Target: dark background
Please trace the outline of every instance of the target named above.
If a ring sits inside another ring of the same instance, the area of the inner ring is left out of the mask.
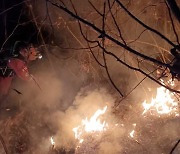
[[[28,7],[26,2],[22,0],[1,0],[0,3],[0,30],[0,47],[3,45],[3,49],[3,50],[10,49],[16,41],[23,41],[31,43],[38,43],[37,33],[37,29],[34,23],[31,19],[31,18]],[[8,40],[4,45],[3,44],[5,41],[7,38],[9,39]],[[9,38],[8,38],[10,35],[12,36]]]

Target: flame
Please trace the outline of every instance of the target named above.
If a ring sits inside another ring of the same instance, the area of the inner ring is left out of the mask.
[[[135,131],[136,130],[133,130],[130,132],[130,135],[133,139]]]
[[[172,80],[168,80],[167,82],[170,86],[174,87],[172,86],[175,86],[175,82]],[[163,80],[159,80],[162,82],[163,82]]]
[[[52,143],[53,147],[55,144],[53,136],[50,138],[51,145]]]
[[[131,138],[133,138],[135,133],[135,130],[134,130],[136,126],[136,123],[133,124],[134,129],[129,133],[131,134],[129,134]]]
[[[83,136],[86,134],[84,133],[89,133],[100,132],[105,131],[107,129],[108,125],[105,121],[101,122],[99,118],[99,116],[103,115],[106,111],[107,110],[107,106],[105,106],[102,110],[100,109],[96,111],[92,117],[88,120],[87,116],[86,118],[82,120],[81,125],[78,126],[72,129],[74,133],[75,137],[75,138],[79,140],[79,143],[82,143],[84,141]]]
[[[178,111],[178,104],[174,99],[173,93],[172,93],[167,89],[163,87],[159,87],[158,89],[157,87],[157,93],[155,98],[152,98],[151,102],[149,103],[146,102],[146,99],[143,103],[144,110],[142,114],[142,115],[146,113],[148,111],[154,110],[159,114],[161,115],[166,114],[176,114],[174,115],[179,116]],[[171,83],[172,85],[175,83]]]

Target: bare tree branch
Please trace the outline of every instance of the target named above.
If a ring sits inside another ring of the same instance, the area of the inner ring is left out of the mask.
[[[89,49],[95,60],[101,67],[105,67],[105,66],[101,64],[94,54],[91,47],[90,46],[88,40],[87,42]]]
[[[90,22],[84,19],[79,16],[78,16],[66,8],[60,5],[49,0],[47,1],[49,2],[56,7],[57,7],[64,11],[70,15],[83,23],[88,26],[92,28],[99,33],[102,34],[104,33],[104,37],[105,37],[110,40],[114,42],[116,44],[122,47],[132,53],[136,55],[141,57],[142,58],[152,62],[156,64],[160,65],[170,68],[172,67],[168,64],[166,64],[155,59],[145,55],[125,45],[120,42],[111,36],[105,33],[100,29]]]
[[[146,29],[144,30],[143,30],[135,40],[128,42],[128,44],[130,44],[138,40],[141,36],[147,29]]]
[[[109,35],[107,34],[102,30],[97,27],[93,24],[77,15],[77,13],[75,9],[75,14],[66,8],[56,3],[51,2],[53,1],[48,0],[51,4],[59,8],[67,13],[78,20],[79,23],[79,21],[92,28],[96,31],[103,35],[107,38],[115,43],[120,46],[134,54],[140,57],[155,63],[159,65],[161,65],[170,69],[172,68],[170,64],[167,64],[159,61],[153,58],[147,56],[141,53],[140,53],[133,49],[123,44]],[[154,78],[142,70],[140,69],[129,65],[120,59],[114,54],[113,53],[106,50],[99,42],[100,41],[93,41],[87,40],[92,43],[97,43],[101,49],[103,49],[106,54],[110,55],[116,59],[116,60],[124,65],[130,69],[134,70],[141,73],[146,76],[150,79],[155,82],[161,86],[165,87],[166,88],[170,91],[173,92],[180,93],[180,91],[175,90],[169,87],[158,81]]]
[[[167,0],[168,3],[172,11],[176,17],[179,22],[180,22],[180,10],[175,0]]]
[[[142,70],[140,69],[129,65],[120,59],[114,54],[113,53],[108,51],[100,45],[100,44],[97,40],[97,42],[102,49],[104,49],[105,53],[112,56],[113,57],[119,62],[121,63],[130,69],[134,70],[141,73],[146,76],[150,79],[155,82],[161,86],[165,87],[167,89],[172,92],[180,93],[180,91],[175,90],[169,87],[158,81]]]
[[[84,47],[80,48],[76,48],[64,47],[59,47],[58,45],[59,48],[67,50],[89,50],[91,48],[92,49],[98,47],[98,45],[93,45],[95,46],[90,46],[86,47],[82,48]]]
[[[111,83],[116,90],[117,90],[121,97],[123,97],[123,94],[122,93],[116,85],[112,79],[109,72],[106,60],[106,58],[105,54],[104,49],[103,50],[102,48],[103,56],[104,64],[106,72]],[[104,4],[103,18],[102,21],[103,19],[102,26],[102,30],[105,31],[105,14],[106,10],[105,12],[106,4],[105,2]],[[104,44],[105,39],[106,38],[102,37],[102,44],[103,48],[104,48],[105,45]]]
[[[126,45],[127,45],[124,39],[123,39],[121,31],[115,18],[112,12],[110,5],[110,1],[108,0],[108,4],[109,10],[113,19],[114,22],[118,31],[119,35],[119,36],[123,42],[125,46]]]
[[[7,9],[1,12],[0,11],[0,15],[1,15],[13,9],[13,8],[18,6],[22,4],[28,2],[26,1],[31,1],[29,0],[23,0],[23,1],[10,7]]]
[[[131,13],[130,13],[126,7],[118,0],[115,1],[126,11],[128,15],[136,21],[141,25],[149,30],[153,32],[159,36],[167,42],[174,47],[176,46],[176,45],[162,34],[158,31],[150,27],[141,21]]]
[[[5,153],[8,154],[8,150],[6,146],[5,142],[2,136],[0,134],[0,140],[3,146]]]
[[[178,140],[176,144],[175,144],[170,152],[170,154],[173,154],[174,151],[180,142],[180,140]]]
[[[123,96],[122,92],[118,89],[118,88],[114,82],[111,77],[107,66],[106,59],[104,52],[104,50],[101,51],[103,51],[103,55],[104,65],[101,64],[97,61],[99,60],[96,60],[100,65],[101,66],[105,68],[107,74],[110,81],[113,86],[117,91],[120,95],[122,98]],[[105,26],[105,17],[106,13],[105,8],[105,2],[104,5],[102,17],[103,17],[102,20],[103,20],[102,23],[102,29],[104,32]],[[95,42],[93,41],[88,40],[86,36],[84,35],[81,24],[80,23],[78,19],[78,23],[79,25],[80,31],[84,39],[88,42]],[[71,0],[69,1],[71,1],[71,5],[72,5],[74,10],[77,16],[77,12]],[[102,43],[104,47],[104,39],[105,39],[102,35]]]
[[[98,10],[92,3],[90,0],[88,0],[88,1],[95,11],[101,16],[103,16],[103,14],[99,11]]]
[[[179,42],[179,38],[175,27],[174,22],[172,18],[171,12],[169,7],[166,1],[165,2],[165,3],[167,7],[170,19],[172,26],[176,39],[177,43],[180,44]]]

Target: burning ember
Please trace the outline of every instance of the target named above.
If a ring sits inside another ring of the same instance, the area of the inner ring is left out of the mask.
[[[88,120],[86,116],[86,118],[82,120],[81,125],[80,125],[77,127],[73,128],[73,131],[75,135],[75,138],[79,140],[79,143],[82,143],[84,141],[83,137],[88,133],[102,132],[106,130],[108,128],[108,124],[105,121],[101,122],[99,118],[99,116],[103,115],[106,111],[107,110],[107,106],[105,106],[102,110],[100,109],[96,111],[92,117]]]
[[[136,130],[132,130],[130,134],[130,138],[131,136],[133,139],[135,131]]]
[[[50,138],[51,145],[54,146],[55,144],[53,136]]]
[[[133,138],[135,133],[135,131],[136,130],[132,130],[129,135],[130,135],[131,138]],[[136,123],[133,124],[134,129],[135,129],[136,125]]]
[[[151,111],[156,112],[160,115],[171,114],[175,114],[175,116],[179,116],[178,109],[178,103],[174,100],[174,96],[173,93],[172,93],[167,89],[163,87],[159,87],[158,89],[157,87],[157,93],[155,98],[152,98],[151,102],[149,103],[148,104],[146,100],[145,100],[142,105],[143,105],[144,109],[143,113],[142,114],[142,115],[149,111],[152,113]]]

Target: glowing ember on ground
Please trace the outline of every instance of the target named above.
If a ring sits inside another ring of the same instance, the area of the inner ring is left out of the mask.
[[[135,131],[136,130],[133,130],[130,132],[130,135],[133,139]]]
[[[173,87],[174,85],[175,87],[175,82],[171,80],[167,81],[168,84]],[[163,80],[160,81],[163,82]]]
[[[79,140],[79,143],[82,143],[84,141],[83,136],[87,134],[88,133],[101,132],[105,131],[108,127],[108,125],[105,121],[101,122],[99,118],[99,116],[103,115],[106,111],[107,110],[107,106],[106,106],[101,110],[97,110],[94,114],[89,120],[86,118],[82,120],[81,125],[80,125],[77,127],[73,128],[73,131],[75,135],[75,138]]]
[[[178,103],[175,101],[173,93],[172,93],[167,89],[163,87],[159,87],[158,89],[157,87],[157,93],[155,98],[152,98],[151,102],[149,103],[146,102],[146,99],[143,103],[144,111],[142,114],[144,114],[149,111],[153,111],[154,114],[154,111],[158,113],[159,115],[168,114],[176,114],[174,115],[179,116],[178,109]]]
[[[135,131],[135,130],[132,130],[129,135],[131,136],[129,137],[132,137],[133,139]],[[135,129],[136,125],[136,123],[133,124],[134,129]]]
[[[51,144],[54,146],[55,144],[53,137],[53,135],[50,139]]]

